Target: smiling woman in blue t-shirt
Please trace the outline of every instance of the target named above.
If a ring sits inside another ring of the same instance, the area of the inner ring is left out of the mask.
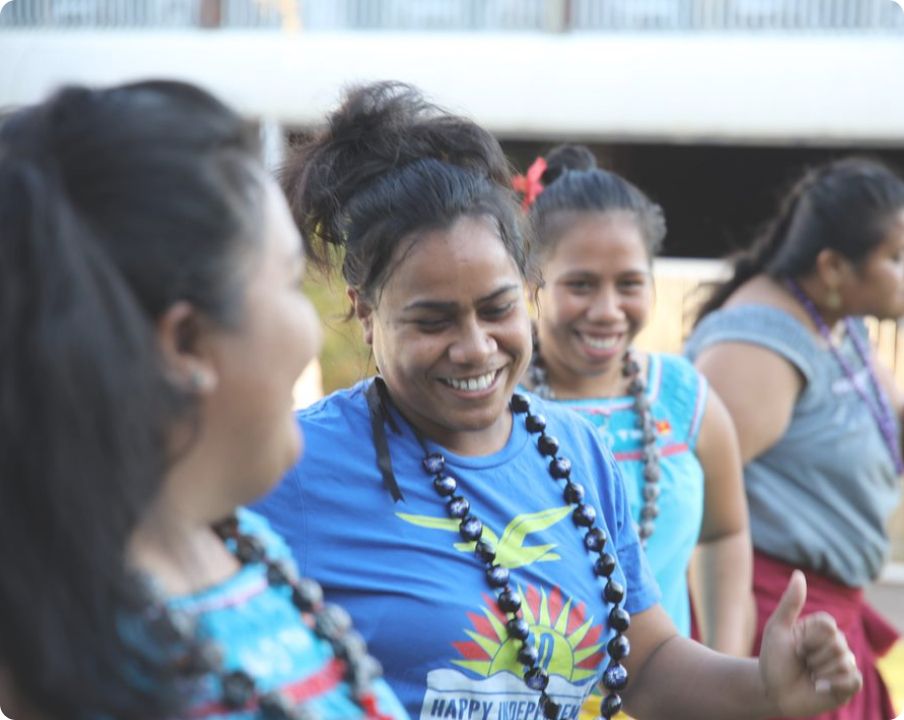
[[[796,577],[771,626],[760,661],[726,657],[681,637],[657,602],[658,594],[633,527],[621,479],[594,427],[569,410],[514,391],[529,362],[532,347],[525,289],[535,279],[518,225],[507,165],[497,142],[474,123],[439,111],[408,86],[389,83],[353,89],[283,176],[293,212],[316,256],[325,260],[337,249],[354,309],[381,375],[331,396],[298,415],[312,448],[259,508],[286,537],[302,568],[350,611],[411,716],[423,718],[575,718],[582,698],[597,681],[605,688],[600,714],[612,718],[622,706],[637,718],[683,717],[762,718],[781,712],[804,715],[844,702],[860,685],[828,617],[796,618],[806,590]]]

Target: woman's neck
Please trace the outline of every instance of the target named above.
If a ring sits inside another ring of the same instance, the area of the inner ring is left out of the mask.
[[[456,455],[477,457],[491,455],[502,450],[507,444],[511,434],[512,422],[512,414],[507,407],[503,415],[495,420],[491,427],[475,431],[459,431],[452,435],[447,434],[438,438],[430,438]]]
[[[136,568],[151,575],[167,595],[181,595],[193,593],[222,581],[238,571],[239,564],[212,530],[209,519],[194,516],[169,488],[173,486],[167,481],[163,490],[145,512],[129,541],[127,552],[130,563]]]
[[[793,280],[803,293],[810,301],[821,319],[829,329],[833,329],[846,315],[841,307],[830,307],[823,299],[828,295],[828,291],[817,277],[810,276]]]
[[[615,371],[610,370],[603,374],[581,377],[557,375],[554,371],[548,371],[548,385],[556,397],[562,399],[605,398],[618,397],[625,394],[625,384],[620,368]]]
[[[484,456],[493,454],[504,448],[510,438],[513,420],[511,411],[507,405],[503,409],[502,413],[485,424],[474,427],[451,427],[425,414],[417,408],[408,407],[394,399],[391,389],[384,383],[385,392],[384,403],[387,398],[392,409],[399,413],[420,438],[431,441],[460,456]]]
[[[555,397],[559,399],[608,398],[623,396],[627,393],[628,380],[623,374],[623,358],[614,358],[611,364],[599,373],[588,375],[579,375],[559,366],[553,357],[552,362],[547,362],[540,346],[540,359],[546,369],[546,382]],[[641,363],[643,373],[646,361],[646,354],[635,353]]]

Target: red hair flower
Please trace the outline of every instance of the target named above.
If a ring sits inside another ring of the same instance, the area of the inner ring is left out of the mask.
[[[523,175],[518,175],[513,179],[512,184],[514,190],[523,195],[522,206],[523,210],[527,211],[536,199],[543,192],[544,187],[541,181],[541,177],[547,168],[547,163],[543,157],[538,157]]]

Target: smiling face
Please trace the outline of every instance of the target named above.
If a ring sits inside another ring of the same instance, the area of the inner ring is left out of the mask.
[[[447,229],[429,231],[418,236],[411,244],[399,243],[400,259],[379,293],[375,309],[352,291],[352,296],[379,369],[398,408],[423,434],[454,452],[469,455],[489,454],[504,446],[512,426],[508,402],[530,359],[531,341],[523,278],[499,237],[491,219],[462,217]]]
[[[622,357],[636,335],[646,324],[653,300],[653,289],[650,262],[642,234],[632,214],[620,211],[580,213],[561,235],[545,260],[542,270],[545,283],[538,296],[539,304],[538,332],[542,357],[548,372],[550,384],[560,397],[608,396],[621,393],[621,371]]]

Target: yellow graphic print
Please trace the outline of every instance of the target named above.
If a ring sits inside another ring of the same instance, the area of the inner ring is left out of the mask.
[[[540,657],[540,664],[548,673],[557,675],[571,682],[580,682],[595,676],[602,658],[601,625],[593,626],[593,617],[585,618],[585,607],[582,602],[573,608],[571,598],[563,603],[559,588],[553,587],[549,594],[530,585],[526,593],[519,587],[525,601],[522,606],[524,618],[531,628]],[[503,670],[518,673],[521,666],[516,657],[521,643],[508,637],[505,626],[506,618],[488,596],[487,605],[482,609],[483,615],[468,613],[475,630],[465,630],[472,642],[453,643],[465,659],[452,662],[483,677],[489,677]]]
[[[425,695],[421,707],[420,720],[538,720],[542,715],[535,693],[526,687],[522,679],[523,667],[517,658],[522,642],[509,637],[506,625],[509,618],[499,609],[493,592],[484,592],[480,603],[465,615],[471,626],[462,628],[461,640],[450,642],[458,656],[427,672]],[[520,613],[530,630],[541,667],[549,676],[548,692],[561,705],[557,720],[578,720],[581,705],[597,678],[605,658],[605,623],[596,623],[585,602],[563,594],[559,586],[526,582],[516,587],[522,598]],[[570,518],[574,508],[565,506],[515,516],[500,533],[484,524],[482,537],[496,549],[495,562],[510,570],[532,565],[561,560],[559,542],[550,542],[549,529]],[[449,533],[449,546],[459,553],[474,553],[475,543],[461,541],[458,519],[396,512],[398,518],[417,527]]]
[[[530,535],[544,530],[556,524],[572,513],[573,508],[568,506],[518,515],[510,521],[500,537],[484,523],[483,530],[483,538],[491,542],[496,550],[496,563],[509,569],[513,569],[535,563],[559,560],[561,556],[555,551],[557,544],[551,543],[536,545],[524,545]],[[458,537],[460,523],[459,519],[400,513],[396,513],[397,517],[412,524],[426,528],[447,531]],[[461,552],[470,553],[474,551],[476,542],[456,542],[453,547]]]

